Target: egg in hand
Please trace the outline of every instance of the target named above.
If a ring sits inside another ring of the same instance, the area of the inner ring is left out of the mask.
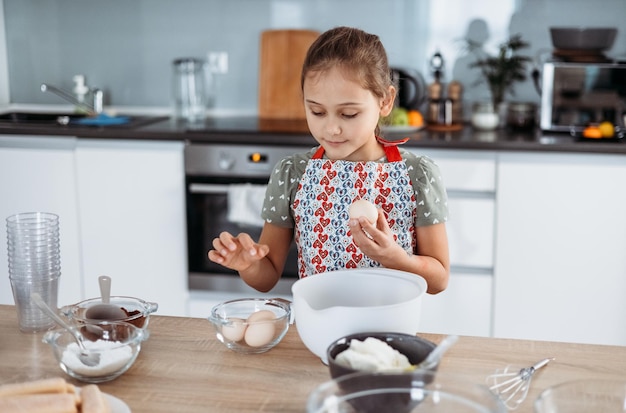
[[[357,219],[362,216],[366,217],[366,219],[372,224],[376,224],[378,217],[378,211],[375,205],[368,201],[363,199],[358,199],[353,202],[350,206],[348,211],[350,219]]]

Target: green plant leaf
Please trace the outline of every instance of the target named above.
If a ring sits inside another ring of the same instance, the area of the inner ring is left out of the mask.
[[[491,91],[494,107],[497,107],[503,100],[507,92],[512,93],[513,83],[525,81],[527,77],[526,68],[526,63],[533,61],[530,57],[518,54],[518,50],[529,47],[529,43],[525,42],[519,34],[511,36],[506,42],[499,45],[498,53],[494,56],[490,56],[480,49],[479,45],[471,41],[467,40],[467,49],[477,56],[477,60],[469,65],[470,68],[480,68],[481,72]],[[479,56],[479,51],[483,54]]]

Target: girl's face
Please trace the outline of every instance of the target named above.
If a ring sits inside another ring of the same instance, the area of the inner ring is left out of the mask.
[[[343,71],[336,67],[327,71],[321,72],[312,72],[306,76],[303,86],[303,91],[307,122],[312,135],[324,149],[327,157],[334,160],[339,159],[354,161],[371,161],[376,160],[383,156],[382,148],[375,139],[375,130],[380,117],[388,115],[391,111],[396,90],[390,85],[388,96],[384,98],[379,98],[346,75]]]

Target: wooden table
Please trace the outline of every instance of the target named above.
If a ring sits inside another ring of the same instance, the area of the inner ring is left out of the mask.
[[[229,350],[217,340],[211,324],[206,319],[170,317],[152,315],[149,328],[151,337],[145,342],[134,366],[120,378],[100,385],[102,390],[125,401],[134,412],[303,412],[308,394],[319,384],[329,379],[328,368],[301,343],[294,325],[278,346],[266,353],[258,355],[242,355]],[[527,401],[516,411],[532,413],[532,402],[541,391],[549,386],[573,379],[611,378],[626,379],[626,347],[486,338],[463,336],[445,356],[438,371],[454,373],[483,384],[485,377],[496,369],[510,364],[527,366],[547,357],[557,357],[549,365],[534,375]],[[50,348],[41,341],[43,333],[27,334],[19,332],[14,306],[0,306],[0,383],[16,382],[56,376],[64,377],[74,384],[82,385],[68,377],[57,366]],[[418,334],[434,342],[440,342],[442,335]]]

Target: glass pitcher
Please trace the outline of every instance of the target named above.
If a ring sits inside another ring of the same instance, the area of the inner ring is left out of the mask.
[[[213,106],[213,102],[212,83],[213,83],[212,75],[208,68],[207,61],[196,58],[180,58],[173,61],[173,88],[172,92],[173,96],[174,114],[175,118],[192,123],[201,122],[205,119],[207,109]]]

